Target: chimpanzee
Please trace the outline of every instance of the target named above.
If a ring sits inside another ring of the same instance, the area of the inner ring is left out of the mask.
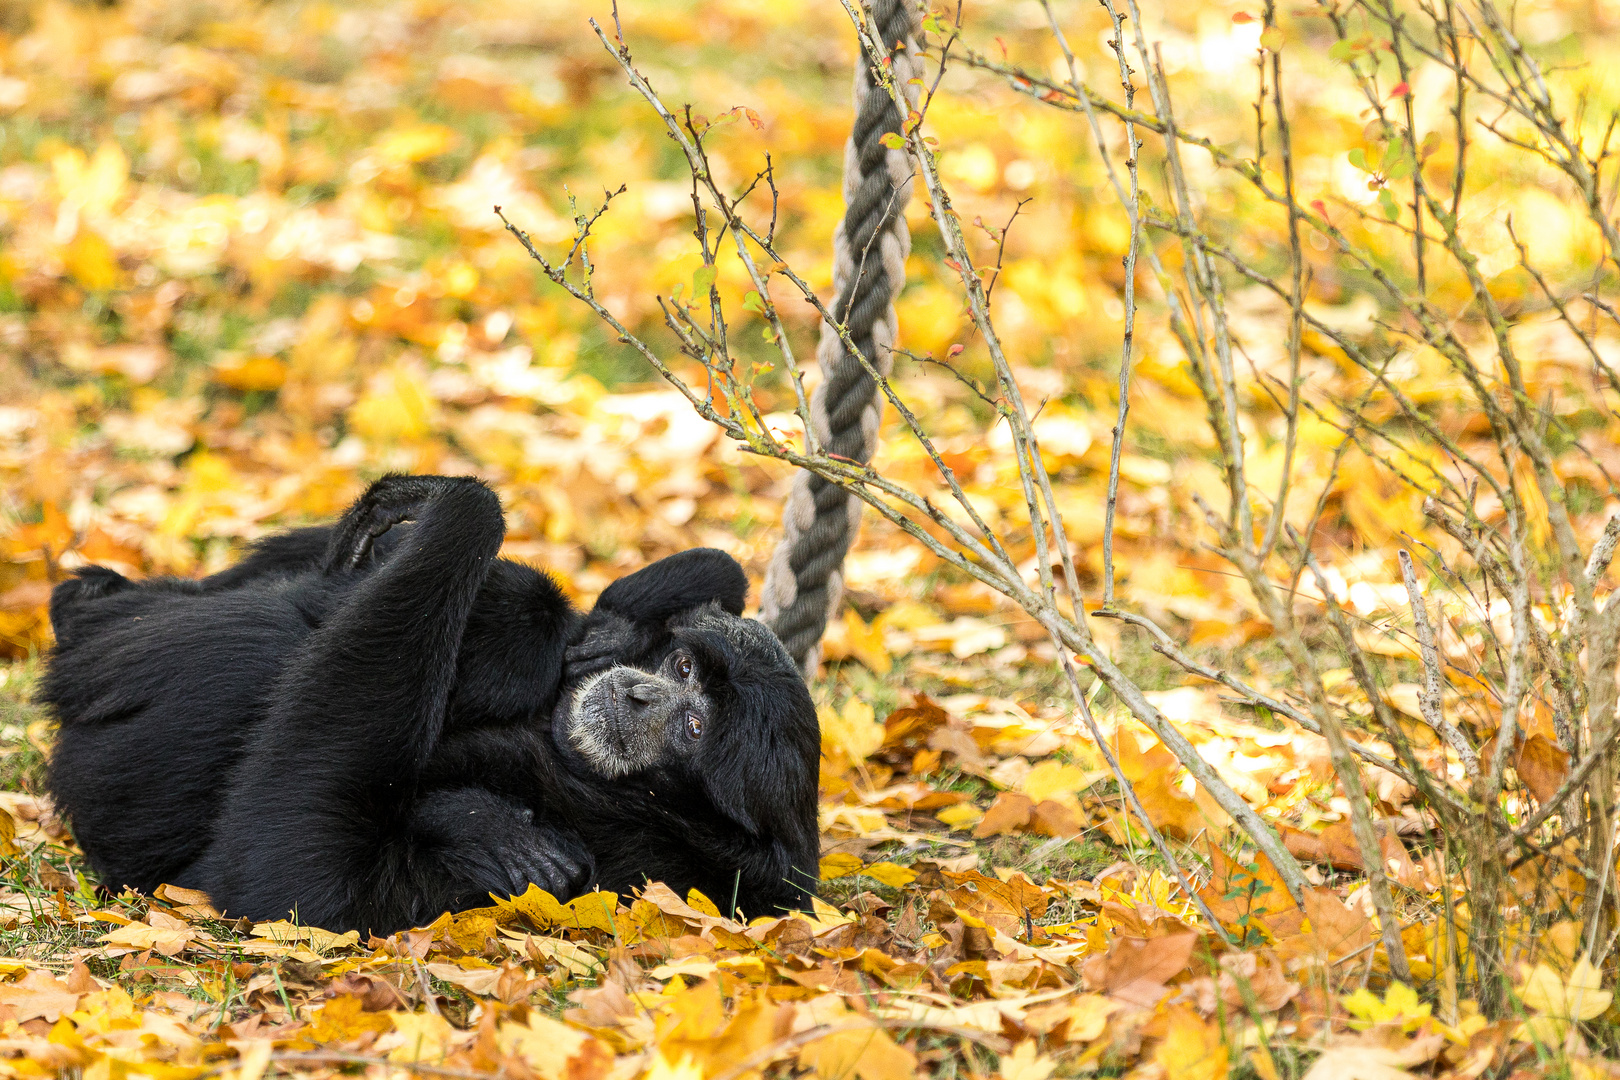
[[[225,914],[388,933],[535,883],[563,899],[597,886],[623,893],[654,879],[753,915],[805,905],[816,878],[819,733],[811,698],[791,659],[766,627],[741,617],[747,582],[738,563],[718,549],[691,549],[610,584],[589,614],[578,613],[546,574],[497,556],[505,529],[497,495],[472,478],[391,475],[375,482],[335,525],[304,528],[260,542],[241,563],[209,578],[133,580],[94,566],[55,587],[50,609],[57,640],[40,688],[60,724],[46,783],[103,885],[149,891],[164,882],[205,891]]]

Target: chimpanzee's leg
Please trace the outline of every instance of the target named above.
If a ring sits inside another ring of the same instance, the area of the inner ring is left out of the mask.
[[[310,587],[346,587],[344,599],[287,662],[265,719],[235,769],[209,852],[187,883],[207,890],[222,910],[258,919],[284,917],[290,911],[316,925],[387,932],[411,924],[427,895],[512,888],[508,865],[493,880],[456,880],[479,875],[478,867],[446,862],[443,839],[447,797],[442,793],[419,814],[418,778],[441,733],[469,611],[502,542],[504,526],[497,496],[475,480],[434,477],[389,477],[375,483],[331,532],[323,561],[332,576],[311,579]],[[509,847],[529,843],[528,861],[541,866],[554,842],[541,828],[516,831],[514,822],[489,814],[488,850],[494,862],[513,861]],[[350,571],[365,561],[372,540],[405,519],[416,522],[409,537],[387,559],[354,580]],[[476,814],[457,837],[459,846],[476,846]]]

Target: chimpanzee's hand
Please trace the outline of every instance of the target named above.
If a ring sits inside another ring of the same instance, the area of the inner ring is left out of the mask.
[[[590,885],[595,873],[594,860],[579,838],[569,831],[549,826],[531,825],[525,830],[519,830],[498,838],[493,846],[492,856],[504,872],[510,895],[522,895],[532,883],[564,901],[585,891]],[[490,891],[498,896],[503,889],[491,887]]]
[[[371,554],[374,541],[402,522],[416,520],[430,500],[451,490],[458,485],[482,486],[473,478],[459,477],[387,475],[374,482],[350,508],[334,528],[323,564],[325,572],[353,570],[364,564]]]
[[[589,887],[595,872],[593,857],[572,831],[535,821],[532,811],[481,789],[466,788],[430,793],[417,804],[414,820],[415,829],[474,903],[485,894],[521,895],[531,882],[564,901]]]
[[[598,609],[587,617],[582,638],[565,650],[563,679],[565,684],[572,684],[621,664],[635,664],[642,654],[648,652],[661,628],[639,624],[623,616]]]

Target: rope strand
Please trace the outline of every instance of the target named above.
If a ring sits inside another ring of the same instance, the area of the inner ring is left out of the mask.
[[[896,298],[902,287],[911,238],[903,215],[910,196],[912,168],[905,150],[884,147],[883,136],[901,131],[902,119],[864,54],[856,63],[854,83],[855,120],[845,152],[844,185],[846,213],[834,232],[834,313],[872,368],[887,377],[897,336]],[[821,636],[843,599],[842,563],[860,527],[861,501],[808,471],[796,475],[783,514],[783,537],[774,552],[764,583],[760,619],[772,628],[808,678],[819,666]],[[823,378],[811,397],[810,411],[817,438],[827,452],[865,463],[875,454],[882,407],[877,384],[832,328],[823,324],[817,354]],[[914,104],[918,89],[909,81],[923,73],[917,41],[920,25],[914,0],[874,0],[870,8],[879,39],[889,48],[894,81]]]

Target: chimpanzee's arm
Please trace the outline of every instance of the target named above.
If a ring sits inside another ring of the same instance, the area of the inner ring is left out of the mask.
[[[227,569],[203,579],[202,588],[213,591],[235,588],[266,575],[298,573],[318,568],[330,544],[333,526],[314,526],[268,536],[254,542],[245,558]]]
[[[715,548],[694,548],[662,559],[609,585],[600,595],[596,607],[641,622],[662,622],[672,616],[714,600],[732,615],[741,615],[746,598],[748,583],[742,568],[731,555]]]
[[[730,555],[714,548],[695,548],[667,557],[609,585],[601,594],[593,611],[585,618],[565,657],[568,677],[576,680],[621,663],[636,663],[641,656],[655,651],[666,633],[669,618],[713,602],[734,616],[742,614],[748,583],[740,564]]]
[[[498,498],[474,479],[388,477],[375,483],[330,532],[322,560],[328,576],[312,578],[310,588],[347,589],[344,599],[287,662],[264,723],[244,751],[216,828],[213,843],[194,880],[227,912],[259,919],[282,917],[290,910],[316,925],[390,932],[418,918],[425,897],[510,890],[514,869],[541,873],[555,863],[564,877],[571,860],[549,833],[496,814],[476,789],[436,794],[430,806],[422,803],[417,781],[442,732],[447,702],[457,678],[457,656],[471,609],[501,544],[504,528]],[[416,523],[387,559],[357,575],[375,538],[405,519]],[[458,798],[472,813],[457,813]]]

